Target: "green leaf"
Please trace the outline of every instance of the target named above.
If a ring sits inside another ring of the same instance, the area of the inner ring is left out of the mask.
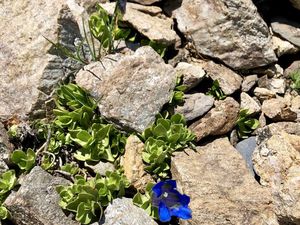
[[[3,206],[0,206],[0,220],[4,220],[8,218],[10,218],[10,214],[8,210]]]

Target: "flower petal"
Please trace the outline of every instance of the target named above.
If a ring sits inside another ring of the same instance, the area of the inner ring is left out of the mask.
[[[171,187],[171,189],[176,189],[177,187],[176,180],[166,180],[165,183],[170,185]]]
[[[162,193],[162,187],[164,184],[164,182],[160,182],[156,184],[152,187],[152,190],[156,196],[156,197],[160,197]]]
[[[159,211],[158,209],[159,215],[159,220],[162,222],[167,222],[171,220],[171,215],[169,210],[163,202],[162,201],[159,205]]]
[[[174,216],[178,217],[182,219],[191,219],[192,217],[191,212],[192,212],[190,208],[181,206],[182,207],[175,208],[171,208],[170,211],[172,212],[170,212],[172,216]]]
[[[179,197],[180,204],[185,207],[187,207],[190,201],[190,197],[184,194],[183,195],[181,194],[177,197]]]

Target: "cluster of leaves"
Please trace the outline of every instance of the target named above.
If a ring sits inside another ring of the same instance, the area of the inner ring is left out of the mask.
[[[290,77],[292,81],[292,83],[291,87],[300,93],[300,69],[298,70],[297,71],[290,74]]]
[[[6,198],[9,194],[11,190],[15,187],[17,180],[14,170],[8,170],[8,171],[3,173],[0,178],[0,204],[1,202],[0,211],[0,220],[4,220],[10,217],[9,211],[5,208],[2,204]]]
[[[75,213],[76,217],[75,216],[76,220],[83,224],[88,224],[97,221],[101,217],[103,210],[102,208],[108,205],[114,198],[121,197],[125,195],[125,188],[129,188],[129,183],[124,175],[117,171],[113,172],[107,172],[105,177],[101,177],[98,173],[95,177],[88,179],[80,175],[75,176],[75,181],[73,185],[67,186],[58,186],[57,190],[61,198],[59,203],[62,208],[68,211]]]
[[[158,115],[156,120],[154,124],[148,128],[143,132],[142,137],[145,143],[145,149],[142,155],[143,159],[146,164],[145,170],[151,174],[155,174],[160,177],[164,178],[168,177],[169,173],[169,166],[171,155],[174,151],[181,150],[187,147],[193,147],[192,143],[195,139],[195,135],[187,128],[185,120],[183,116],[179,114],[174,114],[169,120],[166,116],[165,119],[162,115]]]
[[[236,123],[237,129],[237,133],[240,138],[246,138],[259,126],[259,122],[257,119],[249,117],[252,116],[247,112],[250,110],[246,109],[241,109],[239,115],[238,119]]]
[[[185,91],[187,87],[181,83],[183,83],[183,76],[177,76],[176,81],[176,85],[174,90],[173,93],[172,97],[169,103],[169,104],[174,105],[178,105],[183,103],[184,101],[184,91]]]
[[[21,150],[16,150],[12,153],[11,157],[11,161],[19,167],[20,169],[28,172],[29,171],[32,169],[36,162],[36,154],[30,147],[29,149],[28,147],[27,152],[25,152]]]
[[[148,183],[145,189],[145,193],[143,193],[137,192],[133,199],[133,203],[139,207],[145,210],[149,215],[155,219],[158,219],[158,211],[157,207],[152,206],[152,197],[153,193],[152,188],[154,185],[153,183]]]
[[[214,98],[218,100],[222,100],[226,98],[226,96],[220,87],[218,80],[214,80],[212,86],[208,91],[206,94],[209,95],[213,96]]]

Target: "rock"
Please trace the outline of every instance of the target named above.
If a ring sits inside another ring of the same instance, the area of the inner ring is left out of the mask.
[[[295,61],[284,70],[284,76],[288,78],[289,78],[291,74],[299,71],[300,73],[300,60],[296,61]]]
[[[220,87],[224,93],[226,95],[230,95],[234,93],[235,91],[239,90],[242,82],[242,80],[241,76],[240,76],[230,69],[220,64],[215,64],[214,62],[210,61],[208,62],[202,61],[200,65],[203,66],[204,69],[209,77],[214,80],[218,80]]]
[[[83,88],[89,92],[95,99],[100,99],[98,98],[102,95],[98,92],[97,86],[98,88],[101,84],[104,78],[106,78],[110,76],[110,70],[114,68],[114,67],[120,59],[124,57],[124,55],[116,53],[117,54],[114,54],[108,55],[102,58],[101,61],[94,62],[83,67],[76,75],[76,83]]]
[[[285,93],[286,85],[286,80],[282,78],[273,78],[269,79],[266,75],[260,78],[259,78],[258,82],[258,86],[261,88],[266,88],[278,94],[283,94]]]
[[[211,96],[206,95],[202,93],[197,93],[193,94],[185,94],[184,97],[184,103],[181,107],[180,105],[176,106],[175,111],[177,113],[183,114],[186,120],[189,121],[201,116],[208,112],[212,107],[214,104],[214,98]]]
[[[4,162],[8,163],[10,159],[10,154],[12,153],[13,149],[13,145],[10,143],[8,135],[6,129],[5,129],[3,124],[0,121],[0,161],[6,161]]]
[[[242,83],[242,87],[241,88],[243,92],[247,92],[251,90],[251,88],[253,88],[256,83],[257,83],[258,79],[257,75],[249,75],[245,77],[244,78],[244,79]]]
[[[259,120],[259,128],[261,128],[267,125],[265,124],[267,123],[266,120],[266,118],[264,114],[265,113],[261,113],[258,120]],[[257,130],[253,131],[256,132],[256,131]]]
[[[265,75],[270,78],[275,77],[281,77],[283,74],[283,69],[280,65],[276,64],[275,64],[273,65],[272,65],[265,67],[254,69],[253,68],[252,72],[262,75]]]
[[[141,132],[150,124],[155,121],[155,117],[159,112],[165,103],[169,102],[175,85],[176,77],[176,73],[172,66],[165,64],[162,58],[149,46],[145,46],[138,49],[133,55],[124,57],[124,58],[117,62],[111,70],[107,71],[111,75],[108,77],[103,79],[102,84],[98,86],[96,91],[100,94],[101,100],[98,105],[102,116],[108,120],[123,128]]]
[[[273,45],[273,49],[278,57],[283,56],[281,55],[292,54],[298,52],[300,50],[299,47],[297,47],[289,42],[282,39],[276,36],[274,36],[272,37]]]
[[[298,0],[289,0],[296,9],[300,10],[300,1]]]
[[[256,137],[250,137],[246,139],[242,141],[241,141],[236,145],[236,149],[242,156],[246,162],[247,166],[249,169],[252,175],[254,176],[254,172],[252,159],[252,155],[256,147]]]
[[[78,26],[68,8],[63,0],[43,1],[38,4],[35,2],[27,0],[17,0],[13,2],[1,1],[0,6],[0,13],[3,17],[0,23],[0,57],[1,61],[0,68],[0,77],[1,81],[0,92],[0,98],[3,102],[0,106],[0,117],[5,120],[13,115],[23,115],[37,110],[33,116],[45,114],[46,107],[45,100],[49,99],[52,91],[57,86],[58,82],[62,80],[69,74],[71,70],[77,69],[79,65],[72,61],[60,57],[57,52],[53,51],[51,45],[44,37],[56,42],[57,40],[66,45],[72,48],[75,38],[80,37]]]
[[[297,114],[291,110],[291,103],[288,99],[284,98],[278,96],[277,98],[269,99],[270,100],[265,100],[262,105],[262,111],[266,116],[274,121],[295,121],[297,118]]]
[[[104,162],[100,161],[100,162],[94,165],[86,163],[86,162],[84,163],[85,167],[89,168],[95,172],[95,173],[99,173],[100,175],[105,176],[107,171],[114,171],[116,170],[113,164],[109,162]]]
[[[132,203],[132,199],[124,198],[118,198],[114,200],[113,200],[111,204],[109,204],[105,211],[104,217],[105,217],[103,225],[142,225],[140,224],[147,225],[157,225],[157,223],[148,215],[146,211],[140,208],[139,208]]]
[[[300,47],[300,24],[296,22],[287,20],[282,18],[277,18],[279,19],[274,19],[274,20],[271,24],[271,25],[273,32],[279,35],[283,38],[295,45],[295,46]]]
[[[127,138],[125,149],[125,152],[122,164],[124,169],[124,173],[127,178],[134,187],[139,190],[145,190],[147,183],[154,182],[152,178],[149,174],[145,172],[144,168],[144,164],[142,158],[142,153],[144,149],[144,143],[140,141],[140,140],[137,136],[133,135],[132,135]]]
[[[196,64],[196,65],[191,64],[184,62],[179,62],[175,68],[178,74],[183,76],[183,86],[184,84],[187,88],[186,91],[187,91],[197,86],[204,78],[206,73],[205,72],[202,67]]]
[[[176,40],[179,40],[179,38],[174,30],[172,29],[173,23],[172,19],[167,17],[162,13],[162,9],[156,6],[145,6],[137,4],[131,3],[127,3],[126,9],[126,13],[123,17],[122,20],[127,23],[135,29],[140,33],[146,37],[151,40],[162,44],[169,45],[175,44]],[[112,15],[114,11],[115,3],[106,3],[100,5],[105,9]]]
[[[215,108],[211,109],[206,115],[197,121],[190,125],[189,129],[191,129],[195,133],[197,142],[201,140],[201,139],[210,135],[221,135],[226,133],[230,131],[234,127],[237,120],[240,107],[238,103],[231,97],[227,97],[225,100],[217,101],[215,103]]]
[[[257,145],[259,145],[263,142],[270,138],[271,136],[280,134],[281,131],[283,131],[289,134],[297,135],[300,136],[300,123],[292,122],[278,122],[276,123],[272,123],[262,128],[260,128],[256,130],[257,136]]]
[[[192,210],[193,218],[180,224],[189,225],[203,224],[207,225],[252,224],[258,225],[269,224],[278,224],[272,210],[272,205],[270,193],[266,188],[262,188],[255,180],[249,172],[245,162],[242,157],[230,144],[227,138],[221,138],[201,147],[197,147],[197,152],[191,150],[186,153],[182,152],[176,153],[171,162],[171,170],[173,178],[177,181],[180,190],[191,197],[191,201],[189,205]]]
[[[233,69],[249,69],[269,64],[276,61],[276,56],[272,48],[271,37],[267,25],[259,15],[256,8],[251,0],[244,0],[240,1],[236,0],[209,1],[203,0],[183,0],[178,2],[178,7],[172,13],[173,17],[177,20],[179,30],[190,40],[194,43],[197,50],[200,54],[206,55],[220,60]]]
[[[289,134],[282,132],[282,133],[274,135],[269,139],[258,146],[253,154],[253,161],[255,170],[260,177],[260,183],[264,186],[268,187],[272,192],[272,195],[274,200],[276,213],[278,217],[280,224],[300,224],[300,182],[299,178],[300,174],[300,152],[296,150],[290,141]],[[297,139],[300,144],[300,136],[294,136],[293,140]]]
[[[262,101],[270,99],[276,97],[276,93],[273,91],[269,90],[265,88],[261,88],[257,87],[254,90],[254,94],[262,103]]]
[[[22,225],[55,225],[59,224],[70,225],[79,225],[79,223],[73,220],[65,215],[62,209],[58,204],[59,196],[55,189],[56,185],[65,185],[70,183],[66,179],[59,177],[54,177],[49,174],[39,167],[34,167],[28,175],[24,179],[21,186],[17,192],[10,194],[8,198],[5,200],[4,204],[10,212],[12,216],[11,218],[15,224]]]
[[[160,2],[162,0],[131,0],[129,1],[134,2],[144,5],[150,5],[156,2]]]
[[[291,111],[295,112],[297,114],[297,118],[296,121],[299,122],[300,122],[300,97],[299,95],[297,96],[293,98],[292,97],[291,104]]]
[[[242,92],[240,96],[241,101],[240,106],[241,104],[241,109],[248,109],[248,113],[254,115],[252,114],[256,114],[260,112],[261,110],[261,106],[251,97],[246,93],[244,92]]]

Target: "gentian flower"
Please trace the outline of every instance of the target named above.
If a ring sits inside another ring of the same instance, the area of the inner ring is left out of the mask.
[[[158,209],[159,218],[161,222],[166,222],[170,221],[172,216],[178,217],[182,219],[188,219],[192,218],[191,213],[191,209],[187,207],[190,201],[190,197],[181,193],[177,191],[176,187],[177,187],[175,180],[165,180],[167,181],[162,181],[158,183],[152,187],[153,194],[152,199],[152,205]]]
[[[125,14],[126,10],[126,6],[127,0],[117,0],[117,4],[119,8],[119,9],[123,15]]]

